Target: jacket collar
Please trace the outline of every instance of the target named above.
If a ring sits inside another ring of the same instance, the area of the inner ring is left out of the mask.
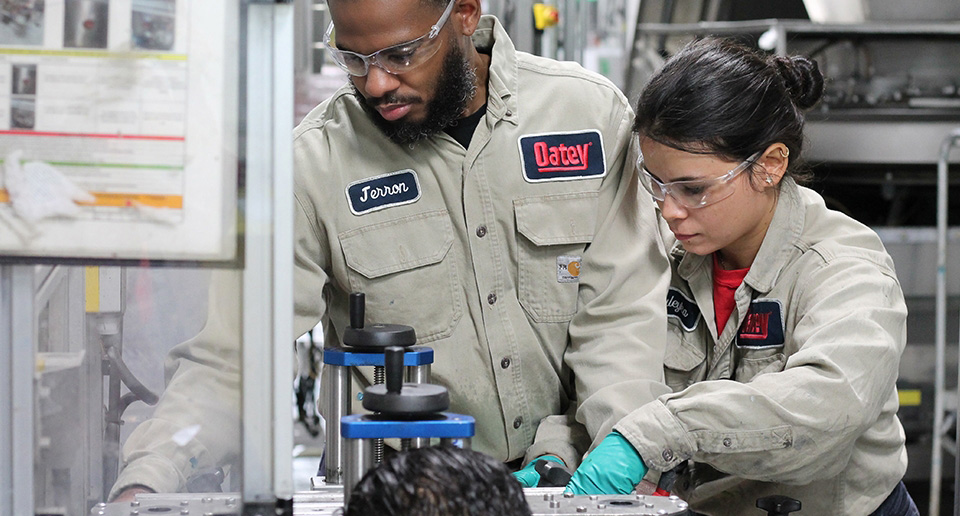
[[[491,15],[485,15],[481,17],[477,28],[472,37],[475,48],[491,54],[488,83],[488,103],[487,108],[488,112],[497,118],[512,122],[516,124],[518,119],[518,69],[516,49],[499,20]]]
[[[744,282],[757,292],[770,292],[782,269],[789,261],[796,248],[795,244],[800,238],[804,224],[804,208],[800,196],[799,186],[790,178],[785,178],[782,183],[774,215],[757,255]],[[697,255],[685,252],[679,242],[672,246],[671,254],[681,259],[677,271],[682,278],[690,284],[695,276],[712,274],[712,257]]]

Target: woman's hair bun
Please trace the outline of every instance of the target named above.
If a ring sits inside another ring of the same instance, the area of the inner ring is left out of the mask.
[[[789,57],[779,56],[772,56],[770,60],[782,78],[785,86],[795,105],[802,110],[810,109],[822,98],[824,86],[824,79],[816,61],[803,56],[793,56]]]

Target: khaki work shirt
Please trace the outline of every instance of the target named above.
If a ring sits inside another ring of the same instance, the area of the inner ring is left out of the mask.
[[[347,85],[308,115],[295,132],[297,223],[297,330],[309,328],[322,316],[327,345],[338,343],[348,322],[348,292],[365,291],[367,321],[413,325],[420,343],[435,349],[432,381],[450,388],[452,411],[473,416],[478,421],[474,447],[503,461],[522,457],[532,443],[542,419],[572,409],[591,437],[605,434],[620,417],[663,392],[661,363],[666,322],[662,307],[669,271],[649,196],[638,196],[631,111],[625,97],[607,80],[578,66],[517,52],[496,18],[484,15],[473,39],[478,48],[491,54],[486,112],[466,149],[444,132],[414,145],[397,145],[384,138]],[[576,425],[570,417],[550,419],[531,454],[554,453],[574,466],[587,445],[571,446]],[[531,167],[541,160],[547,169],[565,168],[539,176]],[[376,188],[396,203],[372,198]]]
[[[804,513],[827,515],[868,515],[881,504],[904,474],[907,462],[903,430],[897,417],[898,399],[895,382],[905,341],[906,308],[892,262],[875,232],[846,216],[826,208],[820,195],[785,179],[774,217],[752,267],[735,294],[736,307],[722,334],[716,335],[711,257],[685,253],[678,244],[671,244],[674,276],[668,297],[669,339],[665,363],[665,379],[674,392],[636,410],[615,427],[634,445],[650,468],[665,472],[680,465],[674,490],[697,511],[709,515],[762,515],[755,499],[774,493],[800,499]]]
[[[414,326],[419,343],[435,349],[432,382],[449,387],[452,412],[467,414],[477,419],[473,447],[503,461],[552,453],[574,468],[584,452],[626,414],[669,390],[662,383],[662,362],[667,324],[663,307],[670,271],[649,195],[638,196],[635,138],[631,135],[632,112],[624,96],[607,80],[578,66],[517,52],[496,18],[484,15],[473,39],[478,48],[491,54],[486,112],[466,149],[442,132],[413,145],[395,145],[376,127],[347,85],[313,110],[295,130],[295,334],[300,335],[322,320],[326,346],[337,346],[348,323],[348,293],[358,290],[366,293],[366,321]],[[124,447],[129,464],[117,485],[140,483],[165,491],[180,490],[191,472],[217,463],[228,451],[216,431],[229,426],[234,403],[225,386],[237,387],[228,377],[192,362],[198,348],[216,348],[236,319],[229,323],[212,322],[193,342],[176,350],[167,370],[180,391],[198,392],[195,383],[217,381],[210,390],[232,401],[206,411],[183,400],[173,409],[158,408],[164,419],[143,424]],[[207,422],[188,446],[171,446],[169,435],[200,420]],[[226,286],[213,289],[218,303],[239,297]],[[370,381],[373,372],[365,370],[357,388]]]

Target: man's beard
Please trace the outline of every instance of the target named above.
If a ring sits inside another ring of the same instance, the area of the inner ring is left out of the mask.
[[[404,103],[413,103],[422,101],[420,97],[402,97],[391,94],[375,99],[366,99],[354,85],[354,92],[363,107],[370,115],[376,125],[396,144],[412,144],[428,137],[450,126],[462,117],[467,104],[476,94],[476,70],[465,57],[458,45],[454,44],[444,60],[440,75],[436,83],[434,98],[426,105],[426,117],[420,122],[406,121],[402,119],[389,123],[376,111],[375,106],[379,104]]]

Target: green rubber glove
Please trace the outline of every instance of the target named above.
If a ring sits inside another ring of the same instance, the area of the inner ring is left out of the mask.
[[[648,469],[639,454],[623,435],[615,431],[607,436],[585,459],[576,471],[567,485],[565,491],[578,495],[601,494],[629,494],[642,479]]]
[[[540,475],[535,469],[536,463],[545,460],[556,462],[562,465],[564,464],[562,460],[555,456],[551,455],[544,455],[533,460],[520,470],[512,473],[513,475],[523,487],[537,487],[540,480]]]

